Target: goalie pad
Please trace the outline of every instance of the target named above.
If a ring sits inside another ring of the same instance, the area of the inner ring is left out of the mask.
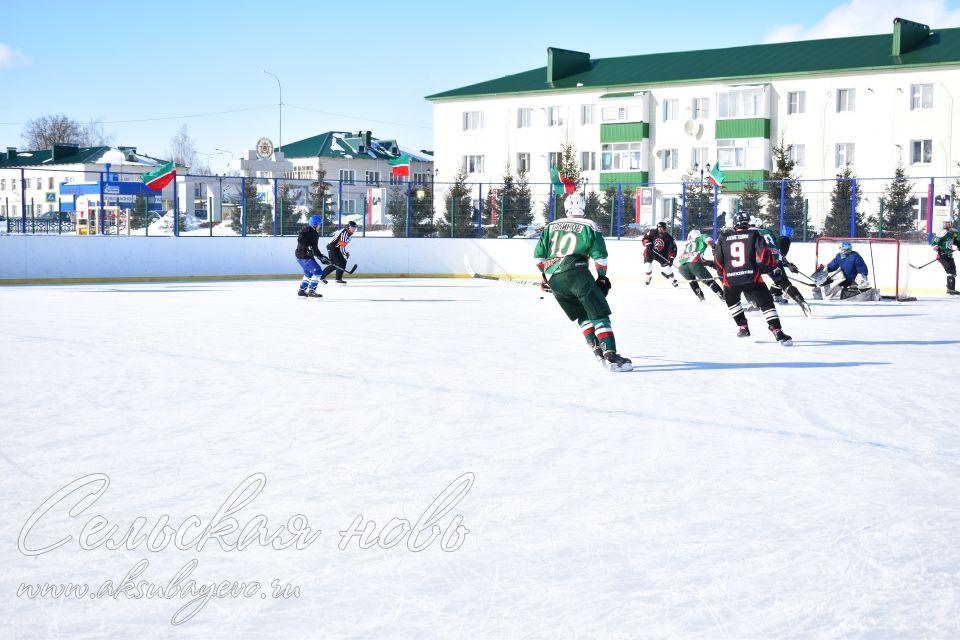
[[[846,302],[874,302],[879,301],[881,297],[879,289],[871,288],[859,289],[855,287],[846,287],[841,290],[839,298]]]

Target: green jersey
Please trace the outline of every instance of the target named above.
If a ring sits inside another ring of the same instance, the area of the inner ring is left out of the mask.
[[[777,261],[779,262],[781,258],[780,251],[776,238],[771,230],[764,228],[758,228],[759,233]]]
[[[714,244],[712,238],[702,234],[693,240],[686,243],[680,256],[679,265],[691,263],[701,263],[704,259],[704,253],[708,247]]]
[[[548,276],[576,267],[587,267],[587,257],[594,260],[599,275],[603,275],[606,270],[608,254],[603,237],[597,224],[590,219],[566,217],[554,221],[545,226],[536,245],[534,253],[538,268]]]
[[[951,253],[953,249],[952,245],[960,246],[960,236],[956,230],[942,230],[933,237],[931,244],[940,254]]]

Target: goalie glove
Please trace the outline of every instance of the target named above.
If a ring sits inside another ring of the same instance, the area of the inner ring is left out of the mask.
[[[606,298],[608,293],[612,286],[611,281],[605,276],[598,276],[596,280],[596,284]]]
[[[856,283],[859,288],[870,288],[869,282],[867,276],[863,274],[859,274],[856,278]]]

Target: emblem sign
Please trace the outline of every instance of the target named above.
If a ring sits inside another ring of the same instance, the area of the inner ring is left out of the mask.
[[[274,147],[272,141],[266,137],[262,137],[257,141],[256,148],[257,156],[263,160],[272,156],[274,151]]]

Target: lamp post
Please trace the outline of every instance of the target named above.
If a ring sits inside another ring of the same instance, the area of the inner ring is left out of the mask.
[[[231,151],[226,150],[218,148],[215,148],[215,151],[230,155],[230,165],[231,167],[234,160],[234,153]]]
[[[709,173],[711,169],[711,164],[707,162],[704,167],[695,162],[694,167],[695,171],[699,170],[700,178],[700,190],[698,208],[701,218],[703,217],[703,213],[702,209],[704,201],[703,194],[704,196],[704,177],[705,173]],[[697,221],[702,224],[702,219]]]
[[[277,147],[278,149],[282,148],[282,88],[279,77],[275,74],[267,70],[261,69],[262,73],[272,76],[277,81],[279,93],[279,124],[278,143]]]

